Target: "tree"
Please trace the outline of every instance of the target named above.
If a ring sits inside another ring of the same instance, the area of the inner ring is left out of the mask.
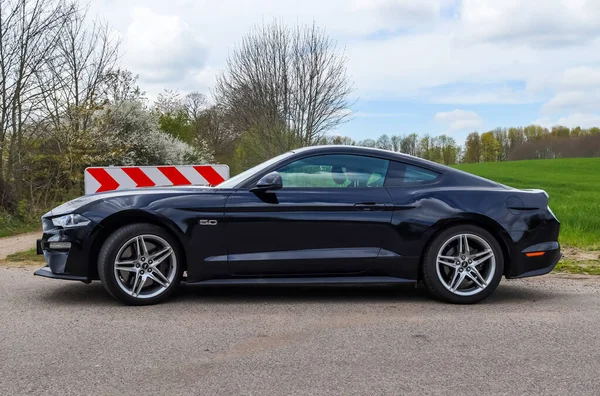
[[[471,132],[466,138],[465,142],[465,146],[464,161],[468,163],[477,163],[481,161],[482,157],[482,148],[480,136],[478,132]]]
[[[49,93],[39,81],[44,78],[48,70],[45,66],[48,60],[56,55],[58,44],[64,32],[64,27],[76,10],[75,6],[62,1],[24,0],[0,0],[0,179],[14,180],[16,195],[20,194],[23,167],[22,156],[27,123],[39,117],[39,109],[43,94]],[[5,154],[8,154],[7,162],[5,167]]]
[[[548,131],[544,128],[538,125],[530,125],[524,128],[524,134],[526,138],[527,141],[534,141],[544,139],[548,133]]]
[[[456,142],[454,138],[444,135],[440,135],[437,139],[437,143],[439,144],[441,151],[441,158],[442,162],[446,165],[451,165],[456,163],[460,149]]]
[[[228,163],[233,159],[234,153],[239,140],[239,135],[235,130],[230,122],[226,109],[219,105],[214,105],[201,111],[196,111],[188,107],[188,115],[195,115],[192,119],[192,130],[197,143],[206,144],[210,151],[214,153],[215,158],[217,162]]]
[[[148,110],[141,101],[133,101],[129,102],[123,102],[117,105],[108,105],[94,113],[93,126],[90,130],[90,137],[91,147],[87,150],[93,157],[85,159],[91,163],[102,165],[144,165],[197,163],[208,162],[212,160],[212,155],[207,147],[193,147],[168,133],[162,131],[159,124],[159,116],[156,112]]]
[[[239,134],[253,133],[257,136],[248,140],[260,142],[264,150],[256,152],[255,163],[291,148],[290,144],[303,146],[317,144],[324,134],[347,120],[350,116],[348,96],[352,91],[352,85],[346,71],[346,56],[337,49],[336,43],[314,24],[310,26],[297,26],[291,30],[278,21],[252,28],[228,58],[225,71],[218,76],[215,90],[217,103],[225,108],[230,118],[231,124]],[[281,137],[290,134],[290,139]]]
[[[418,153],[417,148],[418,134],[414,133],[404,137],[400,145],[400,151],[403,153],[414,156],[417,156]]]
[[[46,60],[47,73],[39,77],[45,93],[44,97],[45,109],[57,129],[59,124],[74,133],[86,128],[93,113],[105,100],[102,96],[102,88],[116,65],[120,42],[114,38],[108,25],[98,20],[91,23],[87,20],[87,9],[78,9],[67,18],[57,42],[55,53]]]
[[[403,140],[404,139],[400,136],[398,135],[394,135],[391,137],[391,141],[392,151],[396,152],[400,152]]]
[[[431,138],[430,139],[430,146],[428,155],[425,158],[432,161],[439,163],[443,163],[443,153],[442,144],[439,136]]]
[[[44,137],[57,140],[60,153],[64,159],[67,173],[73,173],[76,168],[78,154],[75,148],[85,136],[93,115],[107,100],[103,95],[105,83],[111,78],[110,74],[116,66],[119,46],[118,40],[114,39],[108,25],[98,20],[91,22],[87,21],[87,9],[77,9],[66,17],[61,33],[57,39],[55,49],[45,61],[45,66],[37,75],[43,102],[40,116],[51,121],[52,130]],[[73,180],[67,176],[64,180]],[[69,184],[68,189],[73,188]]]
[[[358,144],[358,146],[374,148],[377,146],[377,141],[376,141],[372,139],[367,139],[360,141]]]
[[[551,135],[560,138],[569,137],[570,135],[570,129],[567,127],[559,125],[552,127]]]
[[[176,138],[189,144],[193,142],[194,136],[192,125],[192,120],[188,117],[188,112],[178,92],[171,90],[166,90],[159,95],[154,105],[154,111],[157,112],[160,129]]]
[[[347,136],[335,135],[327,135],[323,137],[322,137],[319,143],[321,145],[351,145],[353,146],[358,144],[351,138]]]
[[[389,136],[385,134],[380,136],[377,140],[376,145],[377,148],[387,150],[391,150],[393,149],[392,142],[389,137]]]
[[[493,129],[494,136],[498,142],[499,148],[497,161],[505,161],[508,156],[510,149],[510,145],[508,137],[507,129],[499,128]]]
[[[431,160],[432,156],[431,147],[432,149],[432,145],[431,138],[427,135],[425,135],[419,139],[417,150],[417,156],[427,159]]]
[[[137,85],[138,75],[134,75],[128,70],[117,68],[106,72],[104,76],[103,83],[100,88],[103,100],[103,104],[117,105],[124,102],[138,101],[142,103],[146,101],[145,92]]]
[[[515,147],[524,143],[526,139],[522,127],[512,127],[508,129],[508,143],[511,151],[514,147]]]
[[[187,113],[188,117],[192,120],[196,120],[200,118],[202,114],[209,106],[208,100],[205,95],[199,92],[192,92],[185,96],[184,101],[184,107]]]
[[[495,136],[493,131],[482,133],[481,138],[482,156],[483,162],[494,162],[498,160],[498,156],[500,151],[500,145]]]
[[[585,134],[581,127],[577,126],[571,130],[570,136],[575,137],[577,137]]]

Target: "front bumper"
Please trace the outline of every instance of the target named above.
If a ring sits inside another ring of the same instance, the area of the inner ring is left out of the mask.
[[[37,240],[36,249],[38,254],[43,254],[45,258],[47,265],[34,273],[34,275],[56,279],[75,280],[89,282],[96,278],[90,273],[88,260],[91,241],[89,237],[92,229],[91,225],[69,229],[56,228],[45,231],[41,239]],[[70,244],[68,248],[55,249],[56,243],[68,243]]]
[[[85,276],[80,276],[65,274],[57,274],[53,273],[49,266],[46,266],[41,268],[34,272],[34,275],[50,278],[57,279],[70,280],[81,281],[87,283],[91,281]]]

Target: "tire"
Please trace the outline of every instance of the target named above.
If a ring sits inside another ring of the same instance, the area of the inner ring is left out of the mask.
[[[442,301],[458,304],[470,304],[480,302],[492,294],[499,284],[504,271],[504,262],[501,248],[497,240],[486,230],[473,225],[459,225],[444,230],[430,243],[425,252],[422,265],[424,283],[431,294]],[[468,241],[465,245],[465,236]]]
[[[177,241],[164,229],[155,225],[142,223],[137,223],[122,227],[112,233],[103,244],[99,254],[98,263],[98,271],[101,282],[110,295],[122,302],[129,305],[149,305],[162,302],[174,293],[179,285],[182,277],[184,264],[182,255]]]

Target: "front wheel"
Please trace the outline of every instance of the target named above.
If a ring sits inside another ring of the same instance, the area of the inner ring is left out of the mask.
[[[438,298],[449,302],[466,304],[479,302],[489,296],[497,287],[501,279],[504,269],[502,251],[497,241],[490,233],[483,229],[472,225],[462,225],[447,229],[438,235],[426,250],[423,265],[423,279],[426,286],[431,293]]]
[[[115,298],[129,305],[145,305],[154,304],[164,300],[173,293],[180,283],[183,271],[183,264],[177,243],[171,235],[160,227],[149,224],[132,224],[119,229],[109,236],[102,246],[98,260],[98,271],[101,282],[107,291]]]

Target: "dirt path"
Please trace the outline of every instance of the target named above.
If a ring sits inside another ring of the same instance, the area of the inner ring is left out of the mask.
[[[15,236],[0,238],[0,260],[5,259],[7,255],[27,250],[35,247],[36,240],[41,237],[41,231],[37,231],[29,233],[21,234]]]

